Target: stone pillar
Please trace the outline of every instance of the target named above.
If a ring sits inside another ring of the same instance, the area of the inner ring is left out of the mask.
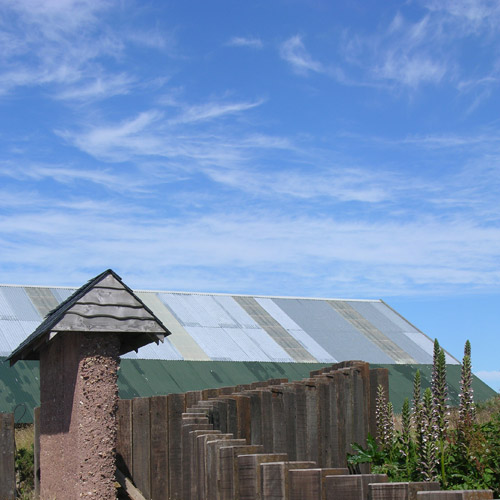
[[[59,335],[40,350],[41,409],[40,434],[40,459],[41,475],[40,500],[93,498],[104,500],[116,498],[114,481],[115,471],[116,427],[116,415],[118,395],[117,378],[120,342],[118,334],[75,333]]]

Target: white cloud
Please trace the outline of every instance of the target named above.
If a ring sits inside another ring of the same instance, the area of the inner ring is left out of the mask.
[[[106,98],[117,95],[123,95],[129,93],[134,82],[134,78],[123,73],[116,75],[108,75],[104,77],[97,77],[88,82],[81,82],[76,86],[70,86],[54,95],[57,99],[68,100],[83,100],[87,101],[96,99]]]
[[[259,106],[264,102],[260,99],[259,101],[249,102],[210,102],[200,105],[194,105],[186,107],[179,116],[171,120],[171,123],[190,123],[210,120],[224,116],[237,114]]]
[[[380,66],[374,68],[375,75],[379,78],[391,80],[404,85],[415,88],[424,83],[439,83],[442,79],[446,72],[446,66],[439,62],[434,61],[430,57],[421,54],[413,56],[405,54],[387,53],[384,60]]]
[[[434,220],[417,223],[394,223],[341,221],[328,217],[271,214],[263,210],[224,211],[173,219],[152,211],[145,218],[142,211],[132,204],[124,208],[121,217],[84,206],[65,212],[49,208],[19,212],[8,217],[0,217],[0,233],[4,239],[15,235],[3,252],[3,260],[14,267],[26,266],[25,271],[19,272],[16,281],[30,281],[39,274],[52,270],[52,282],[68,279],[58,269],[73,269],[75,262],[80,262],[80,268],[101,267],[111,264],[120,271],[149,277],[134,286],[149,287],[157,286],[154,276],[163,271],[169,276],[168,283],[175,285],[177,279],[169,280],[172,272],[176,277],[182,268],[224,284],[226,290],[234,290],[234,275],[253,269],[252,287],[261,287],[259,280],[267,273],[276,294],[293,277],[295,290],[317,295],[334,287],[340,294],[359,295],[367,292],[390,295],[421,289],[438,293],[443,289],[493,287],[499,283],[500,271],[492,272],[500,249],[499,229],[475,227],[463,219],[453,226]]]
[[[246,47],[255,49],[259,49],[263,48],[263,43],[260,38],[250,37],[233,37],[228,41],[227,45],[231,46],[240,47]]]
[[[289,170],[280,172],[266,173],[235,169],[213,170],[207,169],[206,173],[215,181],[256,195],[273,197],[277,195],[306,200],[318,200],[329,198],[342,202],[353,201],[367,203],[378,203],[391,200],[392,189],[386,178],[381,178],[380,173],[377,177],[366,170],[344,168],[318,169],[314,172]]]
[[[302,75],[307,75],[310,71],[320,73],[326,72],[324,66],[319,62],[313,59],[307,51],[300,35],[296,35],[291,37],[281,44],[280,49],[280,56],[291,65],[294,71]]]
[[[463,36],[471,34],[480,35],[487,35],[493,31],[499,32],[500,16],[500,6],[497,1],[493,0],[429,0],[423,2],[427,9],[436,15],[438,19],[441,23],[452,27],[455,31],[455,35],[459,34]]]
[[[116,123],[99,124],[94,121],[82,126],[81,130],[59,130],[58,134],[83,151],[102,161],[136,161],[139,157],[141,162],[147,158],[163,158],[173,162],[179,159],[183,160],[185,169],[199,169],[211,165],[235,168],[248,158],[255,156],[255,150],[270,149],[282,149],[290,146],[287,142],[278,138],[261,134],[240,133],[234,120],[226,123],[225,118],[241,114],[261,105],[263,100],[238,102],[212,101],[199,105],[186,105],[176,104],[178,112],[175,116],[167,117],[165,113],[159,110],[150,110]]]
[[[175,53],[175,38],[172,33],[161,33],[157,30],[144,31],[139,27],[112,27],[107,14],[121,7],[118,2],[105,0],[97,2],[82,0],[28,0],[14,1],[6,0],[3,5],[14,21],[9,24],[0,25],[0,41],[2,45],[0,77],[0,94],[7,94],[21,87],[44,87],[49,89],[48,94],[56,99],[81,103],[127,94],[138,78],[129,73],[130,67],[120,71],[111,70],[110,59],[119,64],[131,44],[159,49],[166,52],[172,57]],[[132,4],[129,12],[133,14]]]

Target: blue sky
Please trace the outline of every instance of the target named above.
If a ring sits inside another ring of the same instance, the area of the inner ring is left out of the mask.
[[[304,296],[382,298],[460,359],[466,338],[472,341],[474,369],[494,388],[499,390],[500,216],[498,197],[500,185],[500,5],[495,1],[470,0],[333,2],[320,0],[212,1],[0,0],[0,283],[78,286],[110,266],[134,288]]]

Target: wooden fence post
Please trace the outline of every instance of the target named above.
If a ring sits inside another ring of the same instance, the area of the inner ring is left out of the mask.
[[[14,414],[0,414],[0,500],[14,500],[15,496],[15,442],[14,419]]]

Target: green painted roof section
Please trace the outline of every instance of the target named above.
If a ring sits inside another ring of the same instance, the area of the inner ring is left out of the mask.
[[[277,378],[286,378],[290,380],[298,380],[309,377],[309,372],[331,364],[327,363],[289,363],[255,362],[200,361],[164,360],[142,360],[122,359],[120,367],[118,381],[120,396],[125,399],[137,397],[145,397],[243,384]],[[0,412],[11,412],[15,410],[15,417],[17,422],[33,422],[33,408],[39,405],[39,376],[38,361],[19,361],[13,368],[0,357]],[[432,365],[386,365],[370,364],[371,368],[383,367],[389,369],[390,399],[394,405],[396,412],[400,411],[405,396],[411,398],[413,387],[413,378],[417,368],[422,372],[422,389],[430,385]],[[460,365],[447,365],[447,378],[451,405],[458,405],[460,373]],[[497,393],[475,376],[473,383],[475,401],[480,402],[492,397]]]

